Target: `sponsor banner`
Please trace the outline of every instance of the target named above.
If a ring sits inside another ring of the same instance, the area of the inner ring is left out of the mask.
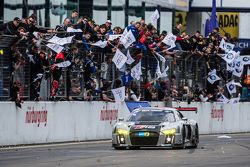
[[[143,107],[150,107],[150,104],[147,102],[126,102],[127,107],[131,113],[134,109],[138,108]]]
[[[112,110],[101,110],[100,119],[100,121],[112,121],[112,120],[116,121],[118,117],[118,110],[116,109]]]
[[[238,43],[237,41],[234,49],[236,51],[242,51],[242,50],[250,47],[250,39],[238,39]]]
[[[181,32],[186,31],[187,25],[187,12],[175,12],[175,26],[177,23],[181,23],[182,24],[181,31]]]
[[[239,35],[239,13],[237,12],[217,12],[218,23],[219,25],[220,30],[220,34],[225,35],[225,33],[229,33],[233,39],[233,37],[238,37]]]

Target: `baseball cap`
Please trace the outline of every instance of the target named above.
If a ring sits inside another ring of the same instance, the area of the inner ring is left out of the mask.
[[[111,20],[107,20],[106,22],[112,24]]]
[[[18,17],[16,17],[12,20],[14,21],[21,22],[21,19]]]

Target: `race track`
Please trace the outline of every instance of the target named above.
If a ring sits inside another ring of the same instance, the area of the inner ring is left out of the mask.
[[[10,148],[0,148],[0,167],[54,167],[58,166],[63,167],[94,167],[98,166],[103,167],[142,167],[174,167],[178,166],[191,167],[209,167],[213,166],[218,167],[250,167],[250,133],[245,134],[211,135],[206,135],[200,136],[200,143],[197,149],[174,150],[167,148],[162,149],[154,148],[143,148],[139,150],[120,150],[118,151],[111,148],[111,141],[75,143],[43,146],[34,146]],[[219,135],[222,138],[218,138]]]

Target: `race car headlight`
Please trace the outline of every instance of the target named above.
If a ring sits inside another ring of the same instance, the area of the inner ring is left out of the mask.
[[[118,129],[120,128],[116,129],[116,133],[120,135],[124,135],[124,136],[129,134],[129,131],[124,129]]]
[[[161,132],[166,135],[172,135],[176,133],[176,129],[174,128],[170,129],[164,130]]]

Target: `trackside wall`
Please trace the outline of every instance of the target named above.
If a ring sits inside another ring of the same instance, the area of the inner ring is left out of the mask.
[[[16,108],[15,104],[11,102],[0,102],[0,146],[9,145],[25,144],[48,143],[54,142],[79,141],[109,139],[111,138],[111,134],[112,126],[119,117],[127,117],[129,113],[125,103],[87,102],[26,102],[22,105],[22,109]],[[198,122],[201,134],[220,133],[250,132],[250,109],[248,108],[250,103],[239,103],[234,105],[214,103],[191,103],[189,106],[186,102],[180,103],[173,102],[173,107],[198,107],[198,112],[190,111],[181,112],[188,118],[192,118]],[[150,105],[161,107],[166,105],[160,102],[155,102]]]

